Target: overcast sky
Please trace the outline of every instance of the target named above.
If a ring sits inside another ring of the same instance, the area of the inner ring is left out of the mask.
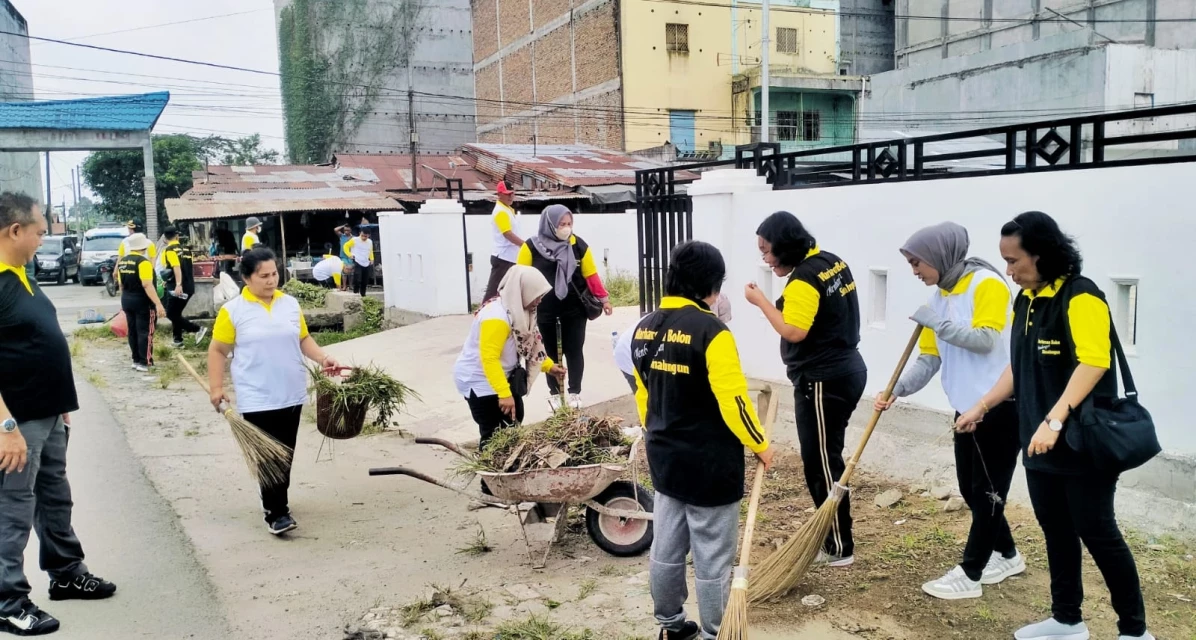
[[[36,98],[47,100],[166,91],[171,93],[170,103],[154,130],[158,133],[219,134],[229,136],[262,133],[264,145],[283,151],[283,124],[277,77],[217,69],[35,41],[30,42]],[[177,0],[11,0],[27,20],[30,35],[273,72],[278,70],[277,49],[273,7],[271,0],[210,0],[200,3]],[[71,169],[83,161],[87,153],[51,153],[53,201],[57,205],[70,196]]]

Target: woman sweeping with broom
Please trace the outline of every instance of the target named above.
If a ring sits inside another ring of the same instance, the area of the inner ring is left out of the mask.
[[[246,420],[291,449],[295,447],[302,406],[308,395],[308,372],[305,357],[320,364],[326,372],[340,370],[339,364],[310,337],[298,300],[278,290],[278,272],[275,255],[269,248],[257,247],[242,254],[239,268],[246,285],[241,294],[221,307],[215,322],[208,354],[208,372],[211,401],[219,412],[228,400],[223,390],[225,368],[234,353],[231,370],[238,406]],[[298,527],[289,510],[288,494],[291,460],[287,459],[282,482],[261,484],[260,493],[269,533],[280,535]]]
[[[806,482],[816,506],[825,502],[846,466],[842,455],[847,424],[864,391],[867,377],[866,365],[857,348],[860,338],[860,316],[855,280],[844,260],[819,248],[814,238],[793,214],[782,211],[769,215],[757,229],[758,247],[766,263],[778,277],[788,277],[788,283],[775,306],[755,284],[746,285],[746,300],[760,308],[781,338],[781,355],[795,389],[796,423]],[[837,516],[814,563],[847,568],[855,561],[849,498],[844,497],[838,508]]]
[[[886,411],[898,397],[906,397],[924,388],[941,369],[942,385],[957,417],[982,401],[982,397],[997,381],[1009,363],[1006,338],[1002,337],[1009,316],[1010,290],[994,266],[980,258],[967,258],[969,242],[966,228],[949,221],[916,231],[900,250],[920,281],[937,289],[912,318],[925,327],[920,338],[920,356],[900,380],[888,400],[876,399],[875,410]],[[961,563],[945,575],[922,586],[923,592],[938,598],[950,600],[982,597],[982,584],[995,584],[1025,571],[1025,562],[1017,550],[1004,510],[1019,451],[1017,409],[1013,399],[987,406],[983,422],[963,425],[955,432],[954,453],[959,489],[973,516]]]

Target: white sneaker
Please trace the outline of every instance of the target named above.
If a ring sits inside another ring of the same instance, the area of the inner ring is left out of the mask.
[[[201,327],[196,334],[195,341],[197,345],[202,342],[202,341],[208,332],[208,327]]]
[[[580,410],[582,407],[582,402],[580,398],[579,394],[569,394],[568,399],[568,403],[570,407],[576,409]]]
[[[995,551],[983,571],[980,583],[984,585],[994,585],[1002,582],[1009,577],[1023,573],[1027,569],[1023,557],[1018,551],[1013,558],[1007,559]]]
[[[980,582],[970,580],[960,566],[956,566],[941,578],[923,584],[922,589],[927,595],[946,600],[954,600],[974,598],[980,598],[984,593]]]
[[[1148,632],[1146,632],[1140,636],[1132,636],[1120,635],[1118,640],[1155,640],[1154,636]]]
[[[133,369],[138,372],[147,373],[149,370],[147,366],[139,364],[133,365]]]
[[[1087,626],[1082,622],[1075,625],[1067,625],[1059,622],[1051,617],[1043,621],[1023,627],[1015,632],[1014,636],[1015,640],[1089,640],[1090,635]]]
[[[820,550],[814,561],[814,565],[820,565],[835,568],[844,568],[853,565],[854,561],[854,556],[839,556],[829,554],[823,550]]]
[[[550,410],[554,413],[558,412],[561,407],[561,400],[560,395],[556,394],[549,395],[548,401],[550,406]]]

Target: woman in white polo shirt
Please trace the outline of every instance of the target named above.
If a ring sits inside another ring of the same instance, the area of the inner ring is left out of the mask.
[[[1008,323],[1011,294],[1006,282],[997,269],[983,259],[966,257],[970,246],[966,228],[947,221],[915,232],[900,250],[919,279],[927,285],[938,288],[912,318],[925,327],[920,341],[921,355],[899,381],[889,401],[876,400],[875,409],[887,410],[896,398],[910,395],[924,388],[941,368],[942,385],[956,416],[974,407],[1009,365],[1008,338],[1002,335]],[[931,596],[950,600],[982,597],[982,584],[994,585],[1025,570],[1024,559],[1017,550],[1003,509],[1016,466],[1019,449],[1018,413],[1012,399],[988,408],[982,423],[957,430],[953,441],[959,490],[971,510],[972,522],[961,563],[942,577],[924,584],[923,591]]]
[[[542,274],[534,268],[516,265],[511,267],[500,283],[498,297],[485,304],[477,313],[467,339],[454,367],[454,379],[458,391],[467,401],[473,418],[479,427],[481,449],[497,429],[520,423],[523,419],[523,396],[513,389],[510,378],[521,363],[526,371],[525,390],[530,389],[538,373],[547,373],[561,379],[565,374],[565,369],[548,358],[537,325],[537,308],[541,299],[553,289]],[[483,492],[490,492],[483,483]]]
[[[339,364],[324,352],[309,334],[298,300],[277,289],[279,277],[275,255],[269,248],[259,247],[243,253],[239,268],[246,285],[241,294],[221,307],[214,325],[208,356],[208,373],[212,404],[218,409],[227,399],[223,389],[225,367],[232,354],[231,372],[238,406],[245,419],[287,446],[294,448],[303,405],[308,395],[308,373],[304,357],[321,364],[325,370],[339,370]],[[261,496],[266,522],[272,534],[279,535],[297,527],[290,514],[288,498],[290,468],[289,461],[285,480],[281,485],[261,485]]]

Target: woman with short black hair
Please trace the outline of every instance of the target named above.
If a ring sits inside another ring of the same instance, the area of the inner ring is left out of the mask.
[[[1063,233],[1056,222],[1045,213],[1033,211],[1020,214],[1002,228],[1000,246],[1009,277],[1024,290],[1015,300],[1010,364],[992,389],[957,420],[957,429],[970,428],[981,421],[989,409],[1010,398],[1017,397],[1020,442],[1032,506],[1045,536],[1051,580],[1052,618],[1019,629],[1014,636],[1019,640],[1087,640],[1090,634],[1082,618],[1081,542],[1087,548],[1104,577],[1116,613],[1121,640],[1154,639],[1146,628],[1145,612],[1136,563],[1116,523],[1113,504],[1118,475],[1100,472],[1066,442],[1065,430],[1079,428],[1068,418],[1088,396],[1113,399],[1117,394],[1116,374],[1109,369],[1112,361],[1111,320],[1104,294],[1093,281],[1081,275],[1082,257],[1073,239]]]
[[[863,393],[867,377],[866,365],[857,348],[860,337],[860,318],[856,285],[849,266],[837,256],[820,249],[812,235],[793,214],[782,211],[770,215],[757,227],[758,248],[775,275],[789,280],[775,306],[754,283],[745,287],[746,300],[760,308],[781,338],[781,356],[795,389],[796,424],[807,484],[816,506],[826,501],[846,467],[842,454],[847,424]],[[816,562],[834,567],[849,567],[854,561],[849,497],[844,495],[835,521]]]
[[[246,285],[240,295],[222,306],[215,321],[208,353],[208,373],[212,404],[218,411],[227,400],[223,390],[225,368],[232,354],[231,374],[239,409],[246,420],[293,450],[296,444],[303,403],[307,400],[309,375],[305,358],[321,364],[325,371],[339,370],[339,364],[320,347],[310,335],[298,301],[278,289],[279,274],[276,255],[269,248],[260,245],[242,253],[239,268]],[[285,482],[260,486],[260,494],[269,533],[280,535],[298,527],[289,510],[290,465],[288,460]]]

